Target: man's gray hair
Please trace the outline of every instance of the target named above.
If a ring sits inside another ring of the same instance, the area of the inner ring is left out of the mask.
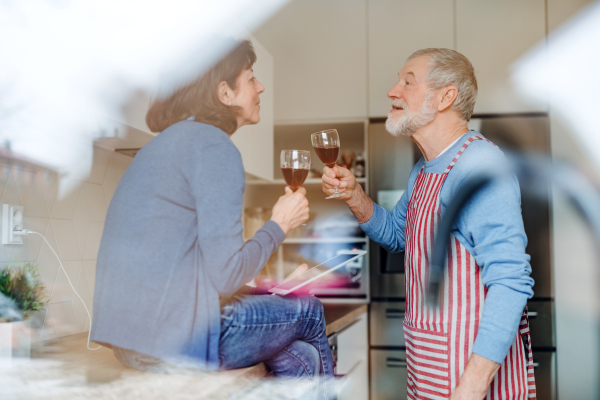
[[[428,48],[417,51],[410,56],[407,61],[421,56],[425,56],[429,57],[429,61],[427,75],[427,82],[431,89],[437,89],[452,85],[457,88],[458,94],[452,106],[459,114],[461,118],[468,122],[471,118],[475,105],[478,89],[474,69],[471,63],[465,56],[458,52],[450,49],[442,48]]]

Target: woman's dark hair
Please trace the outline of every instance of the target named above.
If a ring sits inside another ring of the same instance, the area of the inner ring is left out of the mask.
[[[151,131],[160,132],[172,125],[193,116],[196,121],[216,126],[230,135],[237,130],[237,116],[240,111],[240,107],[224,105],[217,96],[217,90],[219,83],[225,81],[231,89],[236,90],[236,80],[243,70],[250,69],[257,59],[251,41],[245,40],[240,42],[236,41],[237,45],[232,51],[214,66],[195,81],[179,89],[169,97],[165,99],[155,99],[146,115],[146,122]]]

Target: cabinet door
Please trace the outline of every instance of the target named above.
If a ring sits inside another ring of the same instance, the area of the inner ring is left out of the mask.
[[[245,171],[250,174],[263,179],[272,180],[274,164],[273,160],[274,134],[273,109],[274,100],[273,81],[273,58],[260,42],[251,36],[250,39],[254,47],[257,56],[257,60],[253,67],[254,75],[264,86],[265,90],[260,96],[260,122],[255,125],[247,125],[242,127],[232,136],[232,140],[241,153]]]
[[[353,118],[365,118],[367,114],[366,99],[367,95],[366,18],[366,0],[297,0],[290,3],[271,19],[253,33],[273,56],[275,68],[275,118],[278,122],[297,121],[331,120]]]
[[[398,80],[398,73],[410,55],[416,50],[433,47],[454,48],[454,33],[453,0],[423,0],[419,1],[405,0],[369,0],[368,5],[368,14],[369,22],[368,26],[369,66],[369,116],[374,117],[386,116],[390,110],[390,101],[387,97],[387,93]]]
[[[338,332],[337,340],[338,350],[338,358],[336,368],[336,374],[341,375],[346,375],[339,390],[338,395],[339,400],[366,400],[369,398],[368,371],[368,366],[367,315],[363,314],[347,327]]]
[[[510,79],[511,65],[534,46],[544,40],[546,29],[545,0],[506,0],[502,1],[482,0],[456,0],[456,20],[457,50],[469,58],[475,68],[479,90],[475,113],[496,113],[542,111],[547,111],[547,106],[527,104],[516,92]]]
[[[592,4],[593,0],[547,0],[548,24],[548,32],[550,33],[567,21],[572,18],[578,13],[583,11],[588,6]]]

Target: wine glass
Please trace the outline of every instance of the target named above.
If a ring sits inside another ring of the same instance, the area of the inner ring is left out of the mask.
[[[311,141],[315,151],[320,160],[329,168],[333,168],[337,160],[340,147],[340,142],[338,133],[336,129],[331,129],[313,133],[311,135]],[[335,188],[335,193],[330,196],[326,197],[326,200],[343,196],[347,193],[338,193],[338,185]]]
[[[308,175],[311,166],[310,157],[310,151],[304,150],[282,150],[280,157],[280,165],[284,179],[292,191],[296,191],[304,182]]]

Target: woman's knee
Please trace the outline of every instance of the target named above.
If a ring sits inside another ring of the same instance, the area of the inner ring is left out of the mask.
[[[318,319],[324,319],[324,311],[323,306],[320,300],[314,296],[309,295],[307,296],[302,296],[302,300],[305,304],[306,312],[312,316],[316,317]]]
[[[320,371],[321,361],[318,350],[312,345],[303,341],[297,340],[292,343],[288,346],[279,354],[272,359],[269,363],[275,374],[279,376],[296,377],[306,377],[310,378],[318,376]]]

